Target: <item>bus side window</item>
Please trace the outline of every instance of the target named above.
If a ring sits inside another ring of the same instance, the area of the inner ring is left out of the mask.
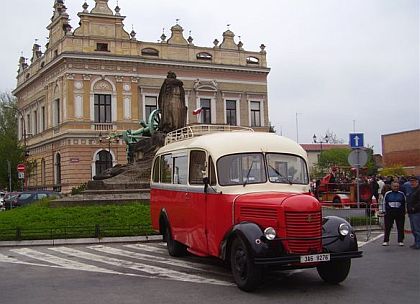
[[[203,151],[191,151],[190,156],[189,177],[189,183],[192,185],[203,185],[203,171],[205,172],[206,153]]]
[[[173,165],[172,156],[169,154],[168,154],[160,157],[161,160],[160,165],[160,172],[161,182],[164,183],[172,183],[172,179]]]
[[[176,184],[187,184],[187,156],[178,156],[180,157],[175,157],[173,158],[174,162],[174,170],[173,183]]]
[[[216,184],[216,177],[214,164],[210,155],[209,157],[209,182],[211,186],[215,186]]]
[[[160,162],[160,157],[157,157],[155,160],[153,167],[153,174],[152,181],[157,183],[159,182],[160,170],[159,166]]]

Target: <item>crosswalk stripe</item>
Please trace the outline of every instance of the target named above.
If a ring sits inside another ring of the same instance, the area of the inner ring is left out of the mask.
[[[151,246],[143,244],[130,244],[122,246],[133,249],[140,249],[144,251],[155,253],[162,253],[167,254],[168,252],[166,249],[153,246]]]
[[[0,262],[8,263],[19,264],[34,266],[50,266],[46,264],[34,263],[28,262],[17,260],[19,259],[9,257],[2,254],[0,254]]]
[[[53,264],[58,265],[67,269],[77,270],[81,270],[93,272],[109,273],[116,274],[121,274],[118,272],[114,271],[79,262],[72,260],[62,258],[28,248],[24,248],[20,249],[14,249],[10,251],[29,257],[34,259],[39,260]]]
[[[57,247],[53,248],[49,248],[49,249],[63,254],[70,255],[80,258],[86,259],[92,261],[103,263],[111,265],[130,269],[143,272],[150,274],[159,278],[198,283],[204,283],[227,286],[232,286],[233,284],[228,282],[202,277],[197,275],[193,275],[173,270],[141,263],[118,259],[94,254],[66,247]]]
[[[200,271],[206,271],[206,272],[224,276],[232,277],[225,273],[216,271],[211,269],[207,269],[198,264],[194,263],[190,263],[186,261],[181,261],[174,259],[170,259],[162,257],[130,251],[115,248],[101,245],[97,245],[93,246],[86,247],[98,251],[122,256],[126,257],[139,259],[152,262],[158,262],[164,264]]]

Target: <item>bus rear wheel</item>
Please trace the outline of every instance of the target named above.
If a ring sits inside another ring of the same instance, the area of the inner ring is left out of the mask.
[[[235,282],[240,289],[246,291],[253,291],[261,284],[262,280],[262,268],[254,264],[251,257],[250,253],[245,243],[238,237],[233,241],[230,252],[231,253],[230,258],[232,274]]]
[[[345,280],[349,274],[351,263],[350,258],[345,260],[333,261],[325,263],[320,264],[317,268],[318,273],[321,278],[326,282],[330,284],[338,284]]]
[[[186,251],[186,250],[185,246],[172,238],[170,227],[169,225],[166,225],[165,233],[165,237],[167,244],[167,248],[169,255],[173,256],[174,257],[179,257],[185,255]]]

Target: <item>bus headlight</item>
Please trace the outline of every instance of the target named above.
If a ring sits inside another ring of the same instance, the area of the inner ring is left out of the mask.
[[[272,240],[275,239],[276,236],[276,232],[274,228],[270,227],[269,227],[264,230],[264,235],[268,240]]]
[[[339,231],[340,235],[345,236],[349,234],[350,230],[350,228],[348,224],[344,223],[341,223],[339,227]]]

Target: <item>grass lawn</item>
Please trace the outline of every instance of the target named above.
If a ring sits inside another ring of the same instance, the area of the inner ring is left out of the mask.
[[[148,204],[135,203],[116,205],[91,205],[79,207],[57,207],[53,208],[49,206],[49,201],[41,201],[25,207],[21,207],[4,212],[0,212],[0,240],[35,239],[94,237],[119,236],[128,236],[152,234],[150,212],[150,208]]]

